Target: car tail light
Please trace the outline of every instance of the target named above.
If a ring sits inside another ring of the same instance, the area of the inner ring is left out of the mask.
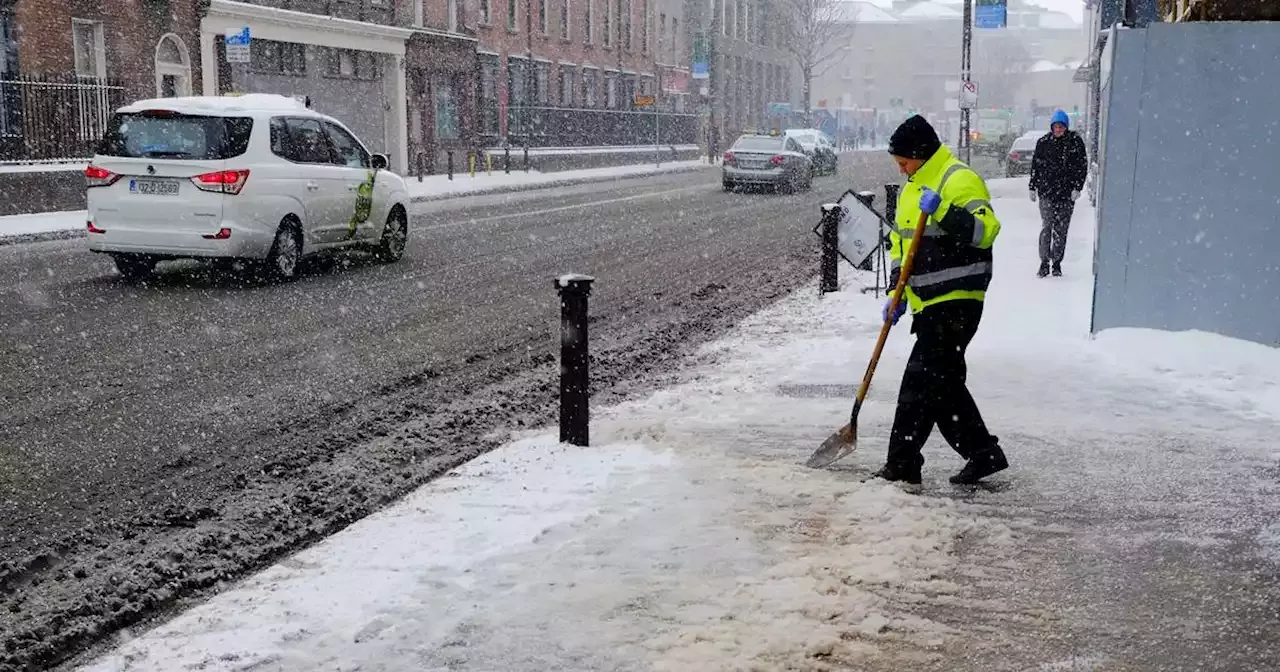
[[[1017,152],[1011,152],[1009,155],[1009,159],[1013,160],[1017,160],[1020,159],[1020,154]]]
[[[235,195],[241,192],[251,171],[247,170],[226,170],[197,175],[191,178],[194,185],[201,190]]]
[[[775,166],[779,166],[785,163],[786,157],[782,155],[775,155],[770,158],[770,163]]]
[[[95,226],[94,222],[91,220],[87,220],[87,229],[88,233],[93,234],[102,234],[106,232],[106,231]]]
[[[203,234],[202,238],[209,240],[225,240],[230,238],[232,233],[230,228],[222,227],[216,234]]]
[[[723,163],[730,165],[735,165],[736,159],[735,154],[731,151],[726,151],[723,155]]]
[[[112,172],[106,169],[93,165],[88,165],[84,171],[87,187],[95,187],[108,186],[120,179],[121,175]]]

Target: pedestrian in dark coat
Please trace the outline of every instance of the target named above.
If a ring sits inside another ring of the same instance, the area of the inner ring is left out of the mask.
[[[1069,116],[1062,110],[1058,110],[1051,116],[1051,130],[1037,141],[1032,161],[1030,177],[1030,198],[1035,203],[1038,199],[1042,222],[1039,244],[1040,264],[1037,276],[1062,276],[1061,264],[1064,257],[1066,242],[1075,203],[1084,187],[1088,169],[1086,148],[1080,136],[1069,128]]]

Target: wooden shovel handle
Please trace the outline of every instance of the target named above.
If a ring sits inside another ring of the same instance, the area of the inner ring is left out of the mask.
[[[928,221],[928,216],[922,212],[911,239],[911,244],[904,255],[898,279],[894,288],[886,318],[881,328],[877,342],[856,396],[853,414],[856,417],[858,411],[867,394],[890,330],[893,325],[893,315],[902,300],[908,279],[912,271],[915,253]]]

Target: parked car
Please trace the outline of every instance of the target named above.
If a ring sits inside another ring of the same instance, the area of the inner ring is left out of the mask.
[[[293,98],[262,93],[240,96],[167,98],[139,101],[119,109],[110,120],[98,150],[86,170],[88,246],[91,251],[111,255],[119,272],[129,280],[148,276],[159,261],[178,258],[237,259],[264,263],[269,273],[279,279],[294,279],[303,256],[337,248],[366,247],[387,263],[401,259],[407,243],[409,194],[403,178],[388,170],[388,156],[370,153],[357,137],[339,121],[313,111]]]
[[[821,175],[836,174],[838,170],[838,156],[833,142],[823,133],[816,129],[789,129],[785,132],[786,136],[797,141],[813,163],[815,173]]]
[[[1046,131],[1033,131],[1025,133],[1013,141],[1005,160],[1005,167],[1006,177],[1014,177],[1030,173],[1032,161],[1037,141],[1044,135]]]
[[[790,191],[812,188],[813,163],[796,140],[780,135],[769,135],[750,133],[740,136],[723,156],[722,171],[722,182],[725,192],[746,185],[766,185]]]

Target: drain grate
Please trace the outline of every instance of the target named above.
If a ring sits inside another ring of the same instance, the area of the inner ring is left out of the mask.
[[[787,384],[777,386],[777,392],[783,396],[795,398],[852,398],[857,393],[857,386],[848,384]]]

